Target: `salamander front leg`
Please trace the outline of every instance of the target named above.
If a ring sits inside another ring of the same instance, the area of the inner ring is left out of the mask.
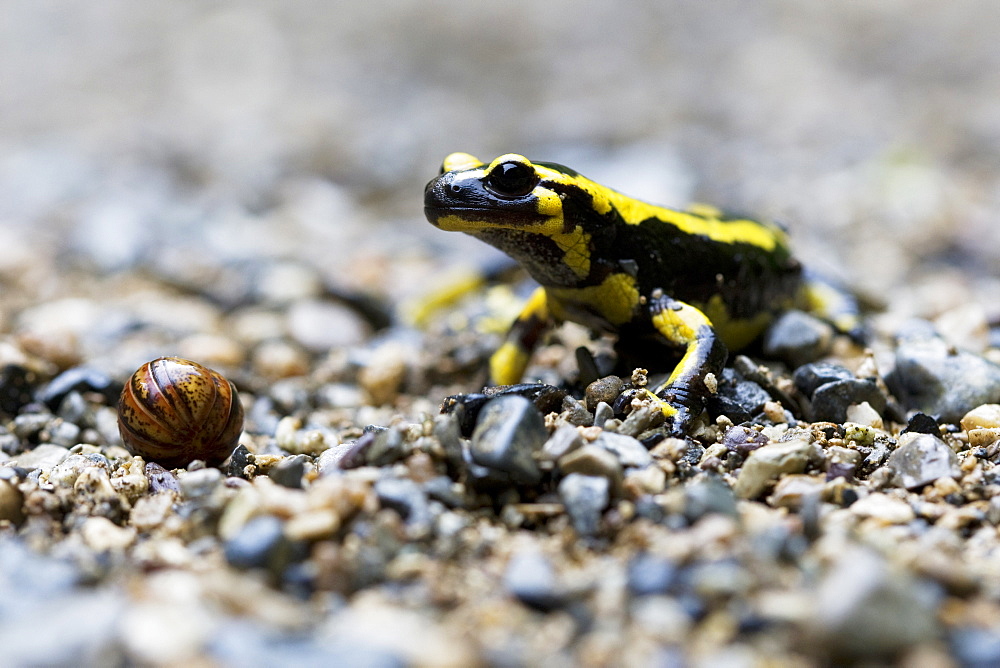
[[[532,294],[509,330],[504,343],[500,347],[490,358],[490,382],[499,385],[511,385],[520,382],[529,362],[531,354],[536,346],[541,335],[552,323],[544,288],[538,288]]]
[[[706,387],[705,380],[707,374],[720,375],[729,352],[718,337],[709,319],[697,308],[664,295],[654,294],[649,306],[654,327],[671,344],[684,350],[682,357],[669,378],[652,392],[660,401],[663,412],[677,435],[684,434],[692,422],[703,411],[706,399],[713,392]]]

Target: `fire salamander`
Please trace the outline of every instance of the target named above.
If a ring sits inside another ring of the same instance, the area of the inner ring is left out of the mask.
[[[754,341],[780,311],[798,307],[821,314],[845,332],[856,325],[856,309],[849,297],[840,297],[826,284],[805,280],[800,263],[791,256],[785,232],[776,224],[732,216],[702,205],[683,212],[641,202],[594,182],[559,164],[531,161],[518,154],[505,154],[487,164],[466,153],[453,153],[444,160],[441,173],[425,189],[425,213],[430,222],[444,230],[465,232],[493,245],[516,260],[540,284],[512,326],[504,344],[491,356],[490,371],[494,383],[505,385],[519,382],[541,334],[556,321],[574,321],[598,331],[618,333],[620,352],[652,336],[680,351],[680,359],[669,378],[653,391],[672,432],[682,435],[703,409],[713,384],[711,379],[722,371],[729,349],[739,349]]]

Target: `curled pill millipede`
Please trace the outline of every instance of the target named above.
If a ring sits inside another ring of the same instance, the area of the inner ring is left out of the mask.
[[[175,357],[162,357],[144,364],[134,373],[123,389],[118,405],[118,426],[124,445],[134,454],[169,468],[183,467],[196,459],[204,460],[210,466],[220,465],[236,448],[243,426],[243,410],[234,385],[219,373],[195,362]]]

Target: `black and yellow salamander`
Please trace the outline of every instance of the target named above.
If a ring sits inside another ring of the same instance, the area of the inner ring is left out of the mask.
[[[715,376],[723,369],[729,349],[740,349],[756,339],[779,312],[795,307],[823,313],[844,331],[853,327],[856,311],[849,302],[832,296],[830,287],[804,280],[801,264],[791,256],[785,232],[776,224],[727,215],[704,205],[681,211],[648,204],[591,181],[571,169],[553,163],[533,162],[518,154],[505,154],[487,164],[468,154],[454,153],[445,158],[441,173],[425,189],[425,213],[430,222],[443,230],[464,232],[489,243],[512,257],[540,284],[512,326],[504,344],[491,356],[490,371],[494,383],[505,385],[519,382],[540,335],[555,322],[570,320],[599,331],[617,333],[619,351],[652,336],[680,351],[680,359],[667,380],[653,391],[673,432],[682,434],[703,409]]]

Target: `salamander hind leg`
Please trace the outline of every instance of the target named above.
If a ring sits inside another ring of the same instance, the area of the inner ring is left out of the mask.
[[[683,349],[682,357],[668,379],[652,392],[661,403],[661,408],[675,434],[682,436],[703,410],[707,399],[712,392],[706,385],[706,376],[710,374],[719,375],[724,367],[728,352],[706,315],[693,306],[661,294],[654,294],[649,306],[652,322],[656,330],[672,345]]]

